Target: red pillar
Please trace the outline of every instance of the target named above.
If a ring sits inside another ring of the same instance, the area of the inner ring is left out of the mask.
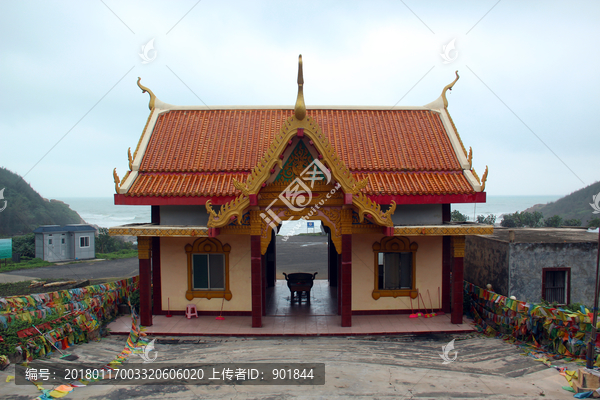
[[[341,284],[341,309],[341,323],[342,327],[352,327],[352,234],[342,234],[342,251]]]
[[[438,305],[441,303],[441,310],[447,314],[451,313],[452,305],[452,299],[451,294],[452,290],[451,279],[452,261],[453,257],[452,250],[452,240],[450,236],[443,236],[442,259],[442,282],[440,298]],[[450,222],[451,220],[451,204],[442,204],[442,219],[443,223]]]
[[[151,237],[138,237],[138,249],[139,269],[140,283],[139,281],[140,304],[140,321],[142,326],[152,326],[152,320],[151,289]]]
[[[252,316],[252,328],[258,328],[262,327],[262,269],[261,244],[261,237],[258,235],[251,235],[251,294]]]
[[[452,250],[452,238],[449,236],[443,236],[442,259],[442,275],[441,298],[441,307],[443,312],[447,314],[451,313],[452,303],[451,290],[452,292],[451,277],[452,261],[453,257]]]
[[[261,312],[262,316],[266,316],[266,295],[267,279],[266,275],[267,261],[267,256],[266,254],[261,256],[262,279],[261,292],[262,299],[261,300],[262,308]]]
[[[456,236],[452,238],[453,256],[454,255],[452,273],[452,307],[451,322],[454,324],[461,324],[463,319],[463,294],[464,268],[464,256],[465,240],[464,236]]]
[[[152,262],[152,289],[153,311],[153,315],[158,315],[162,314],[162,301],[161,278],[160,251],[160,237],[152,237],[152,252],[151,256]]]
[[[337,314],[341,316],[342,304],[342,300],[341,293],[342,289],[341,278],[342,274],[341,273],[341,254],[336,254],[337,262],[336,266],[337,286],[337,303],[338,305],[337,310]]]

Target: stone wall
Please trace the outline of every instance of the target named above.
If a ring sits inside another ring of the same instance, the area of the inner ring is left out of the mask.
[[[597,248],[597,243],[511,243],[509,270],[511,274],[509,293],[521,301],[534,302],[540,302],[542,294],[542,268],[571,268],[570,303],[583,303],[589,307],[593,306],[595,283]]]
[[[485,288],[488,283],[492,284],[494,292],[505,296],[509,296],[509,277],[508,273],[509,259],[509,243],[481,236],[467,236],[465,244],[464,271],[464,279],[468,282],[472,283],[480,287]]]

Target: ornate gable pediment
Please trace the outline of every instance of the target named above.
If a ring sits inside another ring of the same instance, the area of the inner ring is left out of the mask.
[[[273,182],[274,185],[289,185],[294,179],[298,178],[302,179],[302,173],[314,160],[314,158],[302,140],[299,140],[285,162],[282,168],[280,169]]]
[[[229,223],[235,218],[239,221],[246,209],[252,205],[259,205],[256,201],[251,203],[251,198],[255,199],[259,192],[268,185],[270,178],[278,171],[273,182],[285,184],[288,180],[292,182],[305,169],[300,169],[306,163],[316,161],[306,146],[305,141],[313,148],[318,157],[319,164],[324,165],[330,173],[331,179],[339,184],[343,193],[352,195],[352,205],[356,207],[360,222],[367,216],[376,224],[389,227],[394,226],[391,217],[397,207],[394,201],[386,212],[381,211],[381,206],[371,200],[361,191],[368,184],[368,177],[361,181],[356,180],[346,165],[339,157],[326,136],[313,118],[307,117],[302,92],[303,80],[300,60],[298,85],[299,89],[298,98],[294,115],[286,120],[263,157],[253,169],[245,182],[233,181],[235,187],[243,193],[232,201],[222,206],[218,214],[212,209],[210,201],[205,202],[209,215],[208,227],[222,227]],[[283,160],[286,149],[293,144],[296,137],[300,139],[284,165]]]

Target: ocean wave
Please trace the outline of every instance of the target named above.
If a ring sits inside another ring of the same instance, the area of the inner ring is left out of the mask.
[[[115,221],[132,221],[138,218],[137,216],[119,217],[113,216],[111,216],[107,219]]]

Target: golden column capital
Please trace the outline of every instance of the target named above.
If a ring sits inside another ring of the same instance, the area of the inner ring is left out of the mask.
[[[260,217],[261,212],[259,209],[257,210],[250,210],[250,234],[253,236],[258,236],[262,235],[262,230],[263,220],[261,216]]]
[[[139,236],[137,237],[138,247],[138,258],[141,259],[150,259],[151,257],[151,237],[143,236]]]
[[[464,258],[465,248],[465,236],[452,236],[452,241],[453,257],[458,258]]]
[[[352,208],[342,208],[341,213],[341,231],[342,235],[347,234],[352,234]]]

